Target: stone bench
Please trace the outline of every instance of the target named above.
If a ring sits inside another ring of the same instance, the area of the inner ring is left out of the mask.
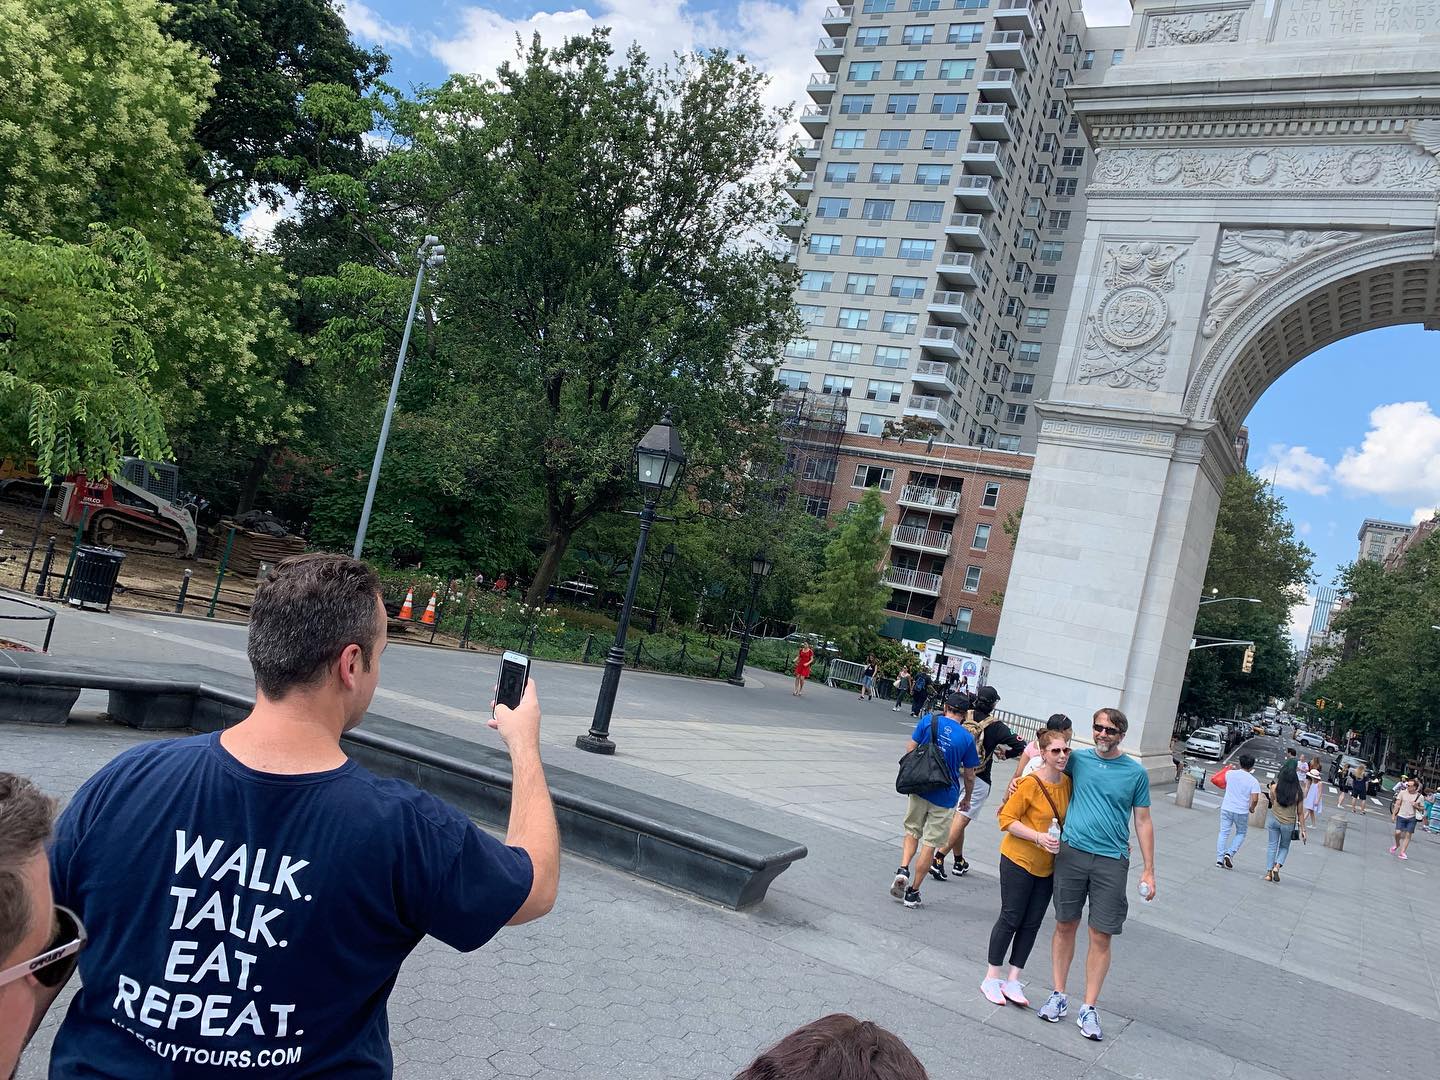
[[[584,774],[546,765],[564,850],[739,911],[762,901],[771,882],[793,862],[807,855],[804,845]],[[0,720],[63,724],[82,689],[107,690],[111,719],[143,730],[215,731],[241,720],[254,704],[252,681],[201,665],[69,658],[21,654],[13,666],[0,667]],[[451,803],[477,821],[503,829],[508,821],[511,777],[507,753],[370,712],[361,725],[341,738],[347,754],[378,774],[405,779]]]

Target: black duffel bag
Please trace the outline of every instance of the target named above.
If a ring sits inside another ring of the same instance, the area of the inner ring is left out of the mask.
[[[929,740],[920,743],[900,759],[896,783],[897,793],[909,795],[920,795],[951,786],[954,780],[938,742],[938,723],[933,712],[928,718],[930,722]]]

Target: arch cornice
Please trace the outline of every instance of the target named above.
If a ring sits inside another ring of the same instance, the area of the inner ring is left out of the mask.
[[[1402,264],[1437,259],[1435,229],[1424,229],[1389,233],[1350,244],[1291,269],[1265,285],[1247,299],[1210,342],[1189,381],[1182,409],[1184,415],[1197,419],[1218,419],[1215,413],[1218,394],[1253,338],[1264,330],[1271,321],[1306,296],[1361,272]]]

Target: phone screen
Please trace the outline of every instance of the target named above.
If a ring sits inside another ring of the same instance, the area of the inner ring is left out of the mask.
[[[528,677],[529,658],[519,653],[507,652],[503,654],[496,693],[496,703],[512,708],[518,707],[523,695]]]

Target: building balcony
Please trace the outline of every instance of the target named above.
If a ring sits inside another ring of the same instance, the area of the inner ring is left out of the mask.
[[[830,105],[820,105],[812,104],[804,107],[799,118],[799,122],[812,137],[817,137],[829,123],[831,110]]]
[[[782,221],[780,225],[780,232],[790,238],[798,241],[804,229],[805,219],[802,215],[797,214],[793,217]]]
[[[1010,123],[1010,106],[1002,103],[980,103],[976,108],[971,120],[973,131],[988,138],[1003,141],[1013,140],[1013,133]]]
[[[967,325],[973,321],[972,314],[969,308],[969,295],[963,292],[953,291],[936,291],[930,295],[926,307],[933,319],[952,324]]]
[[[986,45],[987,54],[992,62],[999,68],[1008,68],[1020,70],[1029,70],[1032,65],[1032,56],[1024,32],[1015,30],[994,32]]]
[[[958,331],[952,327],[928,326],[920,339],[921,348],[934,354],[958,360],[964,355],[961,345],[961,339]]]
[[[958,246],[985,250],[993,246],[990,230],[982,215],[977,213],[955,213],[950,216],[945,228],[946,236],[955,241]]]
[[[892,528],[891,545],[923,552],[944,555],[948,555],[953,537],[949,531],[929,530],[916,526],[897,525]]]
[[[786,184],[786,190],[800,205],[805,205],[808,201],[810,195],[815,189],[815,178],[817,174],[812,170],[802,172],[788,180]]]
[[[846,30],[850,27],[853,17],[853,6],[831,6],[826,9],[822,16],[821,22],[829,34],[843,36]]]
[[[954,197],[967,209],[993,211],[996,205],[991,176],[972,176],[966,175],[958,179],[953,190]]]
[[[944,405],[943,399],[937,396],[911,394],[908,399],[902,411],[904,416],[943,422],[942,410]]]
[[[1006,171],[1006,164],[1001,143],[997,141],[977,140],[967,142],[960,160],[970,174],[979,174],[991,177],[1002,177]],[[962,176],[960,184],[965,180]]]
[[[893,567],[888,567],[882,574],[882,582],[889,586],[938,597],[940,592],[941,576],[936,574]]]
[[[978,284],[977,265],[974,255],[967,252],[946,252],[942,256],[936,272],[948,283],[974,286]]]
[[[938,393],[953,394],[958,389],[953,380],[949,363],[941,361],[922,361],[918,362],[916,369],[912,376],[912,380],[916,387]]]
[[[838,74],[828,73],[819,73],[811,76],[807,89],[809,95],[813,101],[824,103],[830,102],[838,84]]]
[[[815,56],[821,67],[828,72],[837,72],[845,51],[845,36],[837,36],[821,37],[816,47]]]
[[[977,90],[984,102],[1000,102],[1016,107],[1019,102],[1018,82],[1014,71],[1006,68],[992,68],[983,70],[977,83]]]
[[[802,139],[797,142],[791,153],[791,159],[803,166],[812,165],[818,162],[822,147],[820,140],[816,139]]]
[[[905,485],[897,502],[901,505],[914,508],[947,513],[958,513],[960,492],[922,485]]]
[[[1006,30],[1017,30],[1022,31],[1032,38],[1038,36],[1039,24],[1032,0],[1000,0],[994,12],[994,22],[997,27]]]

